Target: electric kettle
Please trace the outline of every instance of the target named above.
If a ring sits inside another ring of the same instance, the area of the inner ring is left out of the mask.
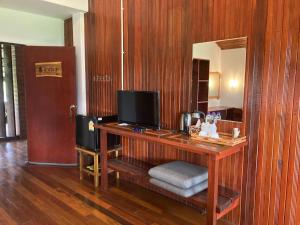
[[[184,132],[185,133],[189,133],[189,127],[191,126],[192,114],[187,112],[181,114],[180,123],[180,131]]]

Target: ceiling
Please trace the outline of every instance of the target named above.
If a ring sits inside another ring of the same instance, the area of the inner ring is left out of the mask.
[[[229,49],[242,48],[246,48],[247,44],[247,39],[246,37],[242,37],[242,38],[231,39],[227,40],[217,41],[216,44],[223,50]]]
[[[65,19],[70,17],[74,14],[80,12],[85,12],[85,10],[82,10],[77,7],[68,7],[70,6],[78,4],[79,1],[82,1],[83,3],[88,0],[72,0],[77,3],[76,4],[72,4],[72,2],[64,0],[59,2],[63,3],[57,3],[59,1],[41,0],[0,0],[0,7],[15,10],[46,16],[51,17],[62,19]]]

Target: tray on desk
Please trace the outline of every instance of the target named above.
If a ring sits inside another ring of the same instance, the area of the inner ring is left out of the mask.
[[[202,141],[204,142],[216,144],[228,146],[233,146],[237,145],[246,141],[246,136],[235,138],[232,137],[232,134],[227,133],[223,133],[219,132],[219,138],[216,138],[199,136],[199,132],[195,129],[192,129],[190,133],[192,139]]]

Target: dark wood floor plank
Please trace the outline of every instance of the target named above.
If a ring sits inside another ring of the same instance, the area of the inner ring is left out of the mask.
[[[25,223],[29,221],[35,219],[37,225],[42,223],[46,225],[53,225],[57,224],[41,210],[40,209],[40,208],[35,206],[32,201],[25,198],[22,193],[17,192],[15,188],[8,182],[1,186],[6,188],[1,188],[0,199],[0,207],[1,207],[6,210],[6,211],[10,216],[12,218],[19,224]],[[36,215],[40,215],[37,218]]]
[[[15,225],[17,225],[16,221],[11,218],[4,209],[0,207],[0,224]]]
[[[147,194],[149,191],[145,189],[139,188],[141,189],[134,189],[135,185],[130,183],[124,182],[119,182],[118,187],[123,191],[142,199],[147,202],[155,202],[156,207],[160,208],[163,211],[161,212],[176,220],[179,219],[185,220],[186,225],[187,224],[199,224],[198,220],[199,221],[203,221],[203,215],[202,215],[195,209],[186,206],[178,202],[174,202],[170,208],[170,203],[168,198],[157,193],[152,193],[151,195]]]
[[[85,218],[91,215],[92,214],[98,218],[99,220],[98,222],[102,221],[102,224],[118,224],[117,222],[110,217],[88,205],[87,202],[77,198],[76,196],[76,192],[71,192],[66,189],[67,188],[61,187],[52,190],[52,189],[49,188],[39,180],[36,178],[31,178],[33,181],[33,183],[39,185],[40,188],[41,186],[40,195],[45,196],[46,196],[54,202],[54,203],[62,208],[62,210],[67,211],[71,216],[81,218],[79,224],[82,223],[89,224],[91,223],[87,223]],[[52,179],[47,179],[50,180]]]
[[[67,186],[70,188],[77,190],[77,192],[75,196],[83,201],[88,204],[96,208],[101,211],[105,212],[113,217],[118,216],[120,221],[125,220],[121,223],[126,223],[126,220],[131,222],[138,225],[141,224],[145,224],[141,222],[141,221],[125,212],[129,208],[128,206],[124,208],[120,207],[118,199],[116,201],[112,202],[106,201],[106,199],[102,196],[106,194],[105,193],[101,193],[97,191],[94,190],[92,180],[89,182],[83,181],[82,184],[78,182],[78,173],[77,176],[76,181],[63,177],[67,175],[62,172],[61,173],[53,175],[49,175],[55,180],[63,185]],[[112,205],[112,203],[116,204],[116,207]],[[109,213],[109,212],[113,212],[114,213]]]
[[[205,216],[195,209],[148,190],[142,188],[136,185],[115,178],[114,173],[110,177],[110,189],[106,192],[94,188],[93,183],[93,179],[88,177],[81,181],[79,179],[79,172],[77,168],[34,166],[26,164],[27,154],[27,148],[26,141],[19,141],[8,143],[0,143],[0,225],[54,225],[58,224],[67,225],[103,225],[143,225],[147,224],[156,225],[174,225],[178,224],[191,225],[205,225]],[[221,221],[217,225],[225,225],[225,222]]]
[[[91,192],[91,188],[87,189],[85,193],[81,193],[75,192],[72,190],[80,190],[86,186],[80,185],[75,188],[70,183],[76,183],[63,177],[58,181],[52,178],[57,176],[55,175],[48,176],[48,181],[51,181],[52,185],[58,188],[62,189],[75,197],[89,206],[100,211],[119,222],[123,224],[131,224],[131,221],[133,220],[133,224],[143,224],[139,220],[128,219],[129,216],[125,214],[123,217],[118,214],[121,214],[119,209],[112,206],[104,201],[109,197],[105,197],[105,193],[99,194],[97,191],[92,194],[86,194]],[[114,201],[110,198],[109,201],[115,202],[119,208],[129,210],[134,210],[128,202],[123,208],[120,204],[121,199],[114,197]],[[35,172],[34,175],[44,180],[43,170],[40,170],[40,173]],[[93,187],[93,182],[91,186]],[[76,180],[78,180],[78,176],[77,178]]]

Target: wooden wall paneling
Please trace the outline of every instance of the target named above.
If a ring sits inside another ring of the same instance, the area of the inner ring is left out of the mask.
[[[211,40],[213,37],[213,28],[214,20],[213,9],[216,7],[217,3],[216,1],[204,0],[203,0],[202,11],[202,17],[201,22],[202,20],[201,26],[203,26],[203,30],[202,30],[201,34],[204,40]],[[198,31],[197,29],[196,32]]]
[[[300,151],[299,153],[300,145],[300,136],[299,132],[300,128],[300,107],[299,103],[300,93],[300,88],[296,88],[295,93],[294,99],[295,103],[293,113],[293,121],[294,125],[292,129],[293,137],[292,135],[291,142],[291,148],[295,148],[296,149],[295,156],[295,161],[294,165],[295,171],[293,177],[293,182],[292,187],[294,188],[290,191],[289,192],[291,196],[291,200],[290,201],[294,203],[294,207],[291,212],[292,216],[292,224],[299,224],[300,222],[300,170],[299,172],[300,164]],[[298,59],[296,63],[297,66],[296,71],[296,75],[297,73],[296,79],[295,86],[298,87],[300,86],[300,63],[299,56],[298,54]],[[298,46],[298,50],[300,53],[300,38],[299,36]]]
[[[272,21],[271,17],[268,25],[268,29],[275,38],[271,38],[270,45],[275,46],[275,54],[278,58],[278,63],[270,61],[265,67],[272,65],[272,70],[269,70],[269,76],[277,76],[277,82],[272,85],[276,88],[272,90],[272,94],[277,88],[275,101],[276,105],[275,109],[276,113],[274,129],[273,130],[266,128],[265,132],[272,131],[274,144],[269,148],[263,148],[264,154],[270,154],[270,150],[273,149],[275,161],[273,167],[265,169],[266,171],[271,170],[272,176],[270,199],[271,212],[269,218],[269,225],[276,221],[280,224],[291,224],[293,218],[289,219],[289,215],[286,215],[287,210],[286,206],[292,204],[287,197],[287,190],[291,190],[293,181],[287,182],[288,179],[293,177],[294,169],[292,169],[295,162],[294,153],[297,149],[292,147],[290,143],[290,139],[293,135],[297,135],[297,132],[293,134],[291,130],[293,126],[292,122],[293,102],[295,84],[295,75],[294,68],[299,57],[298,47],[299,29],[299,11],[293,10],[295,6],[295,1],[286,1],[275,4],[271,4],[270,11],[272,13],[278,12],[279,19]],[[262,183],[267,187],[268,184]],[[288,213],[292,212],[289,209]],[[257,179],[261,179],[259,176]]]
[[[125,56],[124,55],[125,65],[124,75],[125,81],[125,89],[133,89],[135,90],[150,89],[146,86],[151,86],[151,82],[143,82],[144,79],[147,79],[147,75],[148,73],[147,69],[144,65],[151,62],[151,59],[148,59],[147,52],[151,50],[148,45],[148,37],[149,39],[148,30],[148,5],[147,1],[124,1],[125,8],[124,17],[125,24],[124,28],[125,32],[124,40]],[[148,153],[146,149],[148,148],[152,148],[151,144],[146,145],[149,147],[143,149],[140,147],[145,145],[145,143],[140,141],[138,142],[133,142],[132,140],[128,140],[128,144],[130,147],[129,154],[135,155],[139,154],[141,158],[145,158]],[[136,25],[128,27],[128,23]],[[138,149],[139,153],[132,153]],[[152,7],[156,7],[155,2],[154,2]],[[156,79],[154,75],[151,79],[152,80]],[[155,56],[153,60],[158,60]],[[129,62],[131,64],[125,64]],[[157,90],[156,88],[151,90]],[[130,7],[126,6],[130,5]]]
[[[121,4],[119,0],[106,1],[102,0],[96,1],[90,0],[89,5],[89,11],[85,17],[86,33],[86,49],[87,67],[88,99],[88,112],[93,115],[102,116],[116,114],[117,110],[116,105],[116,91],[121,89],[121,18],[120,20],[121,12]]]
[[[280,196],[279,203],[284,202],[284,204],[279,204],[279,218],[278,220],[280,224],[290,223],[290,215],[286,213],[291,211],[286,211],[289,204],[291,206],[287,197],[287,191],[290,190],[291,183],[288,183],[289,178],[291,177],[294,172],[294,169],[290,170],[290,167],[293,167],[293,163],[295,162],[295,158],[293,156],[293,152],[297,149],[293,148],[290,148],[290,143],[292,124],[292,116],[294,104],[293,98],[295,89],[295,70],[294,72],[295,63],[297,60],[297,55],[299,56],[298,48],[299,28],[299,17],[295,18],[296,14],[294,9],[295,5],[295,1],[291,0],[286,2],[285,11],[284,13],[285,17],[283,21],[283,29],[286,34],[286,39],[285,48],[281,50],[283,51],[284,57],[281,57],[283,61],[282,69],[282,73],[284,78],[283,87],[282,101],[283,105],[282,111],[283,115],[283,126],[284,124],[283,132],[281,132],[282,142],[283,147],[282,150],[283,151],[282,158],[283,163],[282,172],[282,181],[280,185]]]
[[[86,54],[85,52],[86,58],[86,73],[87,95],[87,112],[90,114],[94,114],[92,113],[96,112],[97,105],[92,103],[94,102],[93,101],[95,93],[95,89],[93,83],[93,78],[95,75],[96,58],[96,54],[97,50],[95,45],[96,43],[95,38],[96,40],[95,29],[96,29],[95,24],[95,8],[93,4],[93,1],[89,1],[89,12],[85,14],[85,44]]]
[[[299,100],[299,96],[295,96],[294,92],[295,82],[295,76],[292,68],[295,67],[299,54],[298,50],[299,26],[299,8],[295,7],[295,1],[276,2],[270,1],[268,5],[268,15],[278,15],[275,17],[268,16],[266,32],[263,67],[262,72],[262,91],[260,116],[259,131],[260,138],[256,144],[258,147],[258,157],[255,161],[257,168],[257,173],[252,183],[256,184],[254,196],[255,200],[254,204],[255,208],[253,214],[254,221],[246,220],[248,224],[292,224],[296,217],[290,217],[294,210],[294,203],[296,198],[292,199],[287,197],[288,191],[293,189],[291,183],[298,181],[286,182],[292,178],[295,171],[293,165],[296,161],[293,155],[297,148],[291,146],[290,138],[294,135],[291,131],[296,124],[292,124],[292,114],[294,106],[292,102],[295,97]]]
[[[232,14],[239,15],[239,8],[235,5],[239,4],[240,8],[246,8],[250,6],[251,9],[252,2],[250,1],[237,3],[237,1],[222,1],[218,2],[214,1],[214,7],[224,7],[223,10],[219,10],[225,12],[224,15],[220,14],[224,18],[217,19],[215,20],[219,22],[214,22],[214,26],[219,27],[220,31],[218,36],[214,33],[207,36],[205,32],[199,29],[200,25],[198,25],[196,32],[194,43],[195,41],[196,43],[205,41],[218,40],[226,38],[231,38],[245,36],[250,36],[250,31],[251,20],[247,20],[238,16],[241,24],[246,24],[242,28],[244,29],[235,29],[236,24],[237,16],[232,17]],[[242,176],[235,170],[236,166],[236,162],[237,158],[232,158],[227,160],[223,160],[220,165],[220,176],[221,182],[231,186],[237,185],[236,180],[232,178],[238,177]],[[236,209],[233,215],[226,217],[234,222],[239,220],[239,213]],[[248,18],[252,18],[252,11],[250,10],[247,12]],[[194,21],[199,21],[198,16],[200,14],[195,14]],[[250,59],[248,56],[247,61],[247,65]],[[243,160],[239,160],[238,162],[243,162]],[[210,22],[206,21],[206,23],[211,24]],[[243,164],[239,164],[240,167]],[[240,187],[242,186],[240,183]],[[219,23],[219,25],[216,24]]]
[[[155,47],[149,53],[149,59],[151,59],[148,69],[149,75],[152,74],[156,77],[155,82],[151,86],[158,87],[161,93],[161,99],[163,99],[161,110],[161,117],[162,125],[169,128],[175,125],[176,121],[169,115],[173,115],[177,113],[179,99],[178,92],[180,88],[174,84],[176,79],[179,85],[181,81],[181,77],[176,77],[174,71],[176,70],[179,75],[181,72],[181,65],[176,62],[176,54],[180,54],[180,50],[176,42],[179,39],[181,26],[181,14],[180,7],[178,7],[178,2],[173,1],[165,1],[160,8],[161,1],[156,1],[157,8],[149,8],[150,15],[153,13],[160,17],[155,22],[149,17],[149,41],[151,37],[155,37]],[[162,149],[159,145],[161,151],[156,153],[157,163],[166,161],[166,158],[172,158],[173,153],[171,148],[166,148]],[[161,26],[159,21],[165,17],[164,25]],[[164,40],[161,40],[160,36],[164,36]],[[157,147],[153,145],[153,150],[157,149]],[[177,18],[173,17],[176,13]],[[177,27],[173,28],[176,23]],[[173,108],[173,104],[177,106]],[[149,42],[150,47],[152,42]],[[171,114],[167,112],[172,112]],[[157,60],[153,59],[157,58]]]
[[[191,17],[192,22],[190,26],[191,26],[190,31],[192,38],[191,42],[193,42],[193,40],[197,40],[201,39],[199,37],[199,33],[201,32],[203,28],[201,24],[202,24],[202,20],[200,20],[204,17],[202,16],[203,12],[203,1],[196,1],[194,0],[190,2],[190,8],[192,8],[190,15]],[[198,16],[198,20],[195,20],[196,15]],[[191,49],[191,55],[192,53],[192,47]],[[197,41],[195,42],[198,43]]]
[[[240,127],[250,140],[245,155],[237,155],[220,163],[219,182],[242,190],[242,205],[225,218],[236,224],[249,225],[298,224],[300,220],[299,159],[299,42],[299,1],[293,0],[258,1],[234,0],[219,1],[195,0],[171,0],[167,1],[157,0],[151,2],[144,0],[124,0],[124,45],[125,49],[124,68],[124,85],[126,89],[160,90],[162,98],[162,121],[166,128],[177,128],[180,113],[189,109],[189,98],[191,94],[192,43],[248,36],[246,76],[244,123]],[[118,16],[105,7],[108,1],[91,1],[91,20],[87,22],[89,30],[87,56],[89,67],[89,113],[106,114],[108,109],[112,109],[114,99],[109,103],[99,100],[110,93],[104,91],[108,86],[96,84],[90,79],[107,67],[120,60],[119,55],[112,55],[111,43],[106,38],[110,32],[115,34],[119,33],[107,17],[113,17],[117,22]],[[184,153],[177,149],[163,148],[154,144],[123,139],[124,154],[133,156],[138,159],[147,160],[155,164],[174,159],[180,159],[205,165],[207,158]],[[220,123],[219,130],[229,130],[238,124]]]
[[[266,51],[265,58],[265,64],[269,64],[271,60],[273,63],[272,67],[273,73],[269,75],[267,70],[263,75],[264,83],[262,93],[264,100],[262,103],[262,111],[261,116],[263,119],[260,125],[260,133],[262,137],[261,142],[264,145],[259,148],[260,156],[260,161],[258,165],[258,176],[257,182],[259,186],[257,188],[258,192],[256,195],[256,201],[258,205],[261,202],[265,202],[265,204],[271,204],[272,211],[268,214],[268,209],[263,209],[261,213],[256,211],[260,209],[257,206],[256,208],[255,214],[258,218],[254,217],[254,221],[260,222],[258,221],[263,218],[268,220],[269,214],[272,218],[272,212],[274,216],[276,206],[275,205],[275,198],[270,198],[274,194],[277,181],[277,173],[272,172],[271,168],[275,171],[279,170],[278,163],[278,151],[270,152],[268,156],[263,150],[264,146],[268,148],[272,148],[276,149],[276,143],[274,143],[275,139],[274,133],[270,132],[269,135],[264,133],[264,130],[269,129],[279,129],[276,126],[277,121],[276,118],[277,111],[276,107],[272,108],[268,113],[268,106],[266,103],[267,100],[269,104],[276,104],[277,100],[277,95],[272,94],[269,90],[275,90],[278,88],[279,78],[279,73],[278,66],[280,63],[280,50],[278,50],[274,49],[274,51]],[[277,45],[279,49],[281,49],[281,43],[280,39],[281,33],[280,31],[277,36],[272,33],[272,28],[268,25],[266,32],[266,49],[271,49],[271,46]],[[259,190],[262,188],[263,182],[271,187],[271,194],[265,193],[265,195],[261,195]],[[272,4],[268,6],[268,11],[272,10]],[[270,24],[271,17],[268,18]]]
[[[299,98],[300,100],[300,92],[299,88],[300,84],[300,33],[300,28],[299,28],[298,35],[298,53],[297,57],[292,62],[294,66],[291,71],[295,74],[295,84],[294,101],[292,124],[292,128],[291,133],[290,148],[292,151],[291,156],[289,160],[289,174],[287,183],[291,184],[287,190],[287,197],[288,201],[287,201],[285,213],[286,213],[285,222],[286,223],[290,221],[291,224],[299,224],[300,222],[299,218],[300,214],[299,200],[300,190],[299,186],[300,180],[300,175],[299,171],[300,165],[299,163],[300,159],[299,151],[300,147],[300,136],[299,132],[300,128],[300,104]],[[300,9],[299,1],[294,3],[291,7]],[[297,17],[300,18],[300,12],[295,10],[293,11],[298,13],[296,15],[292,20],[297,20]],[[296,23],[293,29],[297,29],[297,25]],[[300,22],[298,18],[298,28],[300,27],[299,22]]]
[[[144,15],[144,20],[142,20],[141,11],[141,1],[131,2],[126,0],[123,2],[124,12],[124,89],[129,90],[131,89],[140,90],[142,89],[141,85],[142,75],[141,68],[142,62],[141,64],[142,57],[141,52],[142,45],[143,29],[141,25],[145,20],[147,24],[147,14]],[[140,148],[145,142],[141,142],[135,143],[131,140],[127,138],[122,138],[122,144],[125,148],[124,147],[123,155],[134,155],[133,151],[137,148],[141,149],[140,154],[140,158],[142,159],[146,157],[145,148]],[[132,30],[129,31],[128,25],[129,21],[136,21],[137,25],[136,27],[132,27]],[[134,68],[132,65],[136,62],[139,64],[139,68]],[[129,10],[128,4],[133,5]],[[147,47],[147,40],[143,45]],[[136,42],[136,34],[139,38]],[[139,11],[141,13],[135,13]],[[129,65],[128,63],[132,63]],[[131,76],[128,75],[131,74]]]
[[[128,0],[123,0],[123,40],[123,51],[124,49],[123,56],[124,56],[123,61],[123,83],[124,89],[129,89],[129,85],[130,86],[128,77],[129,73],[128,68],[129,70],[129,64],[128,66],[129,61],[128,56],[125,55],[128,55],[128,43],[129,39],[128,35],[128,21],[129,17],[128,12],[129,14],[128,5]],[[147,13],[146,15],[145,13],[145,17],[148,17]]]
[[[258,129],[260,120],[259,115],[260,110],[261,84],[261,78],[263,57],[262,53],[264,48],[264,38],[266,22],[266,1],[253,1],[250,8],[252,9],[252,20],[248,20],[248,41],[246,71],[246,88],[245,92],[247,97],[245,99],[245,132],[248,136],[248,146],[245,153],[244,162],[244,170],[242,195],[241,224],[249,225],[253,223],[254,197],[255,186],[256,166],[257,151]]]
[[[290,35],[288,46],[290,46],[290,54],[290,65],[288,71],[285,72],[285,76],[289,74],[285,92],[286,107],[285,108],[287,116],[286,117],[286,124],[287,128],[284,134],[284,149],[287,153],[288,157],[285,161],[287,162],[283,172],[285,181],[284,186],[281,187],[282,190],[285,190],[283,199],[285,203],[281,210],[285,212],[278,220],[284,224],[289,223],[291,224],[294,223],[295,211],[296,206],[294,200],[296,196],[292,196],[292,192],[298,189],[297,182],[298,184],[299,167],[295,167],[295,165],[299,160],[296,155],[297,149],[295,143],[295,137],[298,132],[292,127],[297,127],[298,120],[297,116],[297,109],[299,112],[299,101],[300,97],[296,90],[296,63],[299,58],[300,54],[299,49],[299,23],[293,28],[294,32]],[[291,98],[290,95],[293,91],[294,98]],[[292,143],[292,139],[294,139],[294,144]]]
[[[165,37],[164,30],[160,30],[163,24],[156,25],[154,21],[149,21],[149,33],[154,29],[156,36],[152,38],[147,37],[151,42],[151,48],[148,54],[148,64],[141,65],[149,71],[154,70],[155,72],[151,74],[151,79],[147,78],[147,72],[143,72],[144,85],[149,85],[146,89],[151,90],[152,83],[157,83],[162,90],[162,120],[167,126],[176,128],[179,114],[182,110],[186,110],[190,107],[187,99],[189,99],[189,92],[191,64],[192,48],[193,40],[188,38],[192,32],[186,24],[193,24],[194,18],[190,14],[192,6],[182,1],[173,1],[172,21],[169,29],[173,29],[175,33],[172,33],[174,37],[167,43],[171,51],[168,51],[174,59],[170,61],[166,60],[166,65],[162,57],[164,56]],[[179,150],[163,148],[159,146],[148,145],[149,158],[152,159],[154,164],[160,163],[167,159],[177,159],[171,156],[176,152],[177,158],[197,163],[205,164],[206,160],[203,156],[196,160],[192,154],[184,154]],[[237,179],[234,178],[242,175],[235,174],[231,176],[227,174],[234,171],[238,165],[234,158],[222,164],[231,171],[223,176],[224,182],[233,185],[237,185]],[[131,60],[135,57],[128,46],[128,50],[125,49],[127,60],[132,62],[125,64],[125,71],[135,71],[131,67],[136,65],[137,61]],[[134,150],[127,150],[126,154],[139,158],[142,151],[139,144],[132,143],[128,148],[134,148]],[[169,73],[167,78],[157,78],[161,83],[158,82],[155,77],[163,76],[164,70],[159,72],[159,67],[165,67]],[[128,36],[125,40],[126,46],[130,41],[136,43],[135,39],[130,39],[129,34],[135,34],[135,31],[127,30]],[[130,18],[127,26],[132,29],[139,29],[139,23],[135,25]],[[135,73],[131,73],[124,76],[129,80],[124,82],[130,83]],[[159,18],[160,12],[151,12],[152,18]],[[136,5],[131,7],[127,4],[128,10],[135,9]],[[141,35],[142,40],[152,33]],[[176,101],[176,92],[180,95],[178,103]],[[134,18],[139,18],[139,12],[135,12]],[[213,35],[207,26],[207,35]],[[208,1],[206,8],[213,7]],[[149,11],[156,7],[155,2]],[[170,12],[167,9],[167,19]],[[206,13],[206,9],[203,9],[202,13]],[[158,9],[165,10],[164,6]],[[188,90],[185,95],[183,90]],[[194,1],[195,5],[200,1]],[[133,12],[127,14],[132,16]],[[180,75],[181,71],[186,73]],[[130,69],[126,69],[127,64]],[[167,83],[163,79],[168,79]],[[179,105],[185,103],[183,107]],[[136,4],[135,0],[132,4]],[[184,77],[186,79],[181,82]],[[186,97],[181,98],[181,95]],[[158,45],[157,49],[154,48]]]
[[[193,43],[192,39],[188,39],[187,36],[190,37],[192,36],[187,32],[191,30],[187,25],[188,24],[193,24],[187,22],[193,22],[193,18],[191,15],[191,5],[187,4],[188,3],[183,4],[182,1],[174,1],[173,9],[174,8],[179,7],[179,6],[184,9],[184,14],[182,10],[177,9],[177,14],[174,14],[174,18],[178,20],[180,19],[180,15],[179,13],[181,10],[181,12],[185,21],[180,23],[182,23],[182,27],[177,25],[179,24],[174,22],[172,23],[178,24],[172,29],[177,30],[174,32],[179,32],[180,35],[182,35],[178,40],[172,43],[167,43],[173,48],[170,48],[175,50],[171,51],[169,56],[170,58],[174,57],[175,59],[173,60],[179,60],[174,64],[173,62],[173,67],[175,67],[177,71],[173,71],[174,75],[172,75],[172,73],[168,76],[170,80],[175,80],[173,79],[177,77],[171,77],[178,74],[180,75],[179,79],[179,83],[181,83],[181,84],[183,88],[181,89],[187,89],[186,85],[189,84],[189,79],[190,79],[189,75],[191,70],[191,66],[192,44]],[[168,89],[168,87],[162,85],[163,91],[168,91],[170,90],[170,94],[172,94],[172,98],[169,98],[172,100],[168,100],[168,95],[164,95],[164,93],[162,93],[162,102],[164,101],[171,102],[169,103],[163,103],[161,104],[165,107],[170,103],[175,102],[174,106],[170,105],[168,109],[163,110],[164,112],[169,113],[171,109],[172,113],[172,114],[167,115],[173,117],[173,119],[166,123],[173,124],[173,128],[177,126],[178,117],[179,113],[176,113],[175,109],[176,110],[178,106],[176,103],[177,96],[178,96],[179,100],[179,104],[185,103],[184,107],[180,106],[184,109],[187,110],[189,107],[189,102],[185,100],[190,98],[188,97],[190,96],[189,91],[187,92],[186,92],[185,96],[180,93],[176,96],[176,92],[177,90],[176,83],[174,86],[173,84],[169,86],[171,89]],[[171,159],[174,152],[177,152],[177,159],[184,159],[193,162],[205,164],[206,162],[205,158],[203,157],[199,159],[195,160],[195,157],[193,161],[193,156],[191,155],[182,154],[180,150],[168,149],[164,149],[160,151],[159,152],[158,147],[156,147],[156,151],[151,151],[153,150],[148,148],[148,150],[154,155],[149,156],[149,158],[155,158],[166,159]],[[150,57],[148,65],[144,65],[144,69],[145,68],[151,68],[151,59],[154,58],[155,54],[155,49],[151,49],[148,55],[142,57],[146,58],[150,56]],[[184,71],[184,75],[188,74],[188,76],[183,82],[180,82],[180,80],[182,76],[179,72],[182,64],[182,58],[184,58],[184,63],[183,67]],[[183,54],[179,52],[177,56],[178,50],[176,53],[176,45],[180,51],[183,47],[183,49],[187,49]],[[159,62],[155,62],[154,68],[161,65],[160,64],[161,60],[157,61]],[[135,30],[138,25],[132,25],[132,27],[131,28],[129,24],[128,27]],[[184,33],[185,35],[180,34],[180,30],[184,29],[185,28],[186,29]],[[166,68],[170,71],[172,71],[172,67],[168,66],[168,63]],[[133,155],[138,157],[138,153],[130,152],[130,154],[134,154]],[[129,54],[131,53],[130,52],[127,52],[129,58],[134,56]],[[154,18],[158,18],[156,14],[151,14]],[[148,40],[153,40],[155,46],[155,39],[148,38]],[[163,50],[162,52],[161,49],[156,50],[156,51],[160,51],[163,56]],[[131,65],[133,64],[125,64],[125,72],[126,70],[126,65],[132,66]],[[207,1],[207,7],[212,7]],[[134,149],[137,151],[140,151],[139,147],[138,147]],[[236,164],[233,164],[232,168],[231,170],[235,168]],[[148,27],[150,33],[152,28],[153,29],[154,28]],[[156,26],[151,24],[151,20],[150,22],[149,20],[150,26]],[[230,168],[230,162],[227,162],[227,164]],[[128,9],[134,8],[128,6]],[[142,35],[142,38],[145,38],[145,35]],[[193,3],[197,5],[197,1]],[[137,17],[137,13],[133,15],[135,15],[135,17]],[[145,85],[149,85],[148,81]],[[126,41],[126,37],[125,39],[125,43],[128,44]],[[176,67],[177,65],[179,68],[178,70]],[[160,155],[157,153],[161,152],[161,154]],[[176,34],[175,37],[179,37]],[[147,77],[143,79],[147,80]],[[162,115],[162,118],[164,118],[164,115]],[[166,119],[162,119],[163,122]],[[133,146],[134,145],[129,146],[132,148]],[[233,178],[231,182],[234,182]],[[178,80],[175,81],[178,83]],[[227,180],[230,179],[229,177]],[[139,41],[136,42],[139,43]],[[153,44],[150,45],[153,46]],[[177,111],[180,112],[180,110]],[[149,147],[152,148],[152,146]],[[181,40],[179,39],[182,38]],[[153,54],[151,53],[154,52]],[[158,73],[153,73],[156,74]],[[151,80],[150,83],[151,85]]]
[[[90,109],[94,106],[91,105],[91,97],[93,94],[92,86],[91,81],[91,59],[94,58],[92,59],[96,58],[91,55],[95,54],[96,50],[92,51],[91,48],[91,41],[92,35],[90,35],[92,31],[92,30],[95,26],[91,19],[92,15],[92,4],[90,0],[89,3],[89,12],[84,15],[85,36],[85,54],[86,74],[86,92],[87,92],[86,96],[86,100],[87,104],[86,103],[87,112],[89,115],[91,111],[94,111]]]
[[[64,43],[65,47],[73,47],[73,22],[72,18],[72,17],[65,20],[64,21]]]
[[[165,103],[162,107],[163,113],[165,113],[163,123],[165,123],[169,128],[174,127],[178,127],[178,120],[176,115],[179,115],[182,110],[183,105],[181,105],[184,101],[181,101],[180,96],[184,94],[181,84],[185,81],[184,77],[182,65],[182,61],[181,61],[184,49],[181,43],[183,36],[182,32],[184,23],[183,22],[183,10],[182,1],[178,0],[169,1],[168,12],[169,20],[165,29],[168,33],[168,38],[165,42],[161,43],[163,47],[168,46],[168,47],[165,53],[167,58],[165,66],[165,72],[163,75],[164,79],[164,83],[161,84],[161,88],[163,91],[165,87],[169,88],[164,92],[165,96]],[[169,116],[167,112],[171,112],[176,116]],[[163,10],[161,13],[163,14]]]
[[[225,38],[229,36],[230,36],[229,30],[230,32],[230,18],[231,16],[234,12],[230,10],[231,11],[227,10],[231,7],[229,6],[233,6],[233,4],[232,0],[226,0],[225,3],[225,9],[224,26],[224,32]]]

